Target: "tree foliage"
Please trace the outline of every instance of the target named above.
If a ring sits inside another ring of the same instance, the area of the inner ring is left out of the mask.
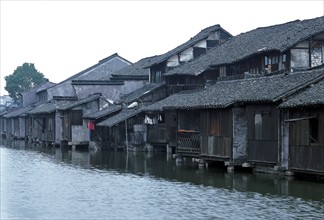
[[[21,66],[18,66],[14,72],[10,75],[5,77],[6,85],[5,89],[6,89],[9,95],[14,101],[18,101],[19,99],[19,94],[32,88],[46,81],[43,74],[37,70],[35,68],[34,64],[30,63],[25,63]]]

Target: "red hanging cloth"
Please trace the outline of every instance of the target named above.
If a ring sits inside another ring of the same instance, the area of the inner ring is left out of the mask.
[[[91,130],[95,130],[95,125],[93,121],[88,121],[88,129]]]

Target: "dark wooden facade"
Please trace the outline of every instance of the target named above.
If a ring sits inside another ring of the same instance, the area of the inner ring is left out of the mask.
[[[272,163],[276,164],[278,161],[278,144],[279,146],[278,139],[279,113],[279,111],[275,105],[257,104],[259,105],[248,105],[246,108],[247,117],[248,121],[248,134],[247,155],[247,159],[249,162],[264,163]]]
[[[232,160],[232,145],[233,141],[232,132],[233,127],[232,118],[232,109],[213,109],[209,110],[202,111],[200,116],[202,129],[201,130],[201,157],[205,159],[221,161],[226,160]]]
[[[245,74],[268,74],[273,72],[289,70],[290,68],[290,52],[281,53],[273,51],[273,52],[262,53],[251,56],[244,59],[238,62],[236,62],[230,65],[224,65],[219,67],[214,70],[221,77],[229,77],[233,78],[241,76]]]
[[[207,160],[224,161],[232,159],[232,113],[231,109],[213,109],[209,110],[192,110],[190,111],[178,110],[178,121],[177,142],[177,146],[176,150],[178,155],[185,156],[199,157]]]
[[[30,115],[26,120],[26,132],[30,138],[31,137],[32,137],[41,141],[50,142],[55,142],[55,111],[54,113],[48,114]]]
[[[185,90],[191,90],[196,89],[203,88],[203,87],[205,83],[205,78],[202,76],[192,76],[186,75],[182,76],[174,75],[172,76],[170,76],[166,77],[167,90],[167,94],[169,95]]]
[[[62,140],[68,141],[72,141],[72,126],[76,125],[77,126],[82,126],[83,124],[83,120],[82,115],[83,117],[83,113],[82,109],[75,109],[73,110],[68,110],[63,112],[63,131]]]
[[[167,110],[163,112],[147,113],[146,114],[147,116],[154,117],[158,117],[161,119],[158,123],[152,124],[147,124],[147,143],[151,144],[153,146],[165,146],[169,145],[171,147],[175,147],[176,145],[176,133],[178,125],[177,124],[177,112],[175,111],[171,111]]]
[[[299,109],[290,110],[289,131],[289,169],[294,171],[307,172],[313,172],[324,173],[324,107],[316,109],[311,109],[297,110]]]

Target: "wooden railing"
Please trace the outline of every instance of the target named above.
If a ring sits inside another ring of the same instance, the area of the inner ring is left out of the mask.
[[[186,131],[182,130],[184,131],[178,131],[177,134],[177,146],[176,148],[177,154],[187,156],[199,156],[200,154],[200,132],[196,131]]]
[[[219,157],[224,158],[230,158],[231,156],[231,139],[230,137],[218,136],[213,136],[203,135],[201,138],[201,154],[205,156]]]
[[[309,171],[324,172],[324,146],[315,145],[305,146],[300,146],[290,145],[290,164],[289,162],[290,169],[296,169],[300,170]]]

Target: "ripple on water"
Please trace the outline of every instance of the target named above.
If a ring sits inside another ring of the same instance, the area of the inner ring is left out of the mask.
[[[1,218],[58,219],[199,219],[227,218],[232,219],[321,219],[323,212],[323,202],[303,199],[285,195],[264,194],[251,191],[240,191],[233,188],[216,187],[179,181],[174,177],[172,181],[155,175],[151,175],[144,172],[140,175],[124,171],[120,173],[120,169],[101,169],[94,167],[88,168],[55,160],[52,156],[34,151],[18,150],[1,147]]]

